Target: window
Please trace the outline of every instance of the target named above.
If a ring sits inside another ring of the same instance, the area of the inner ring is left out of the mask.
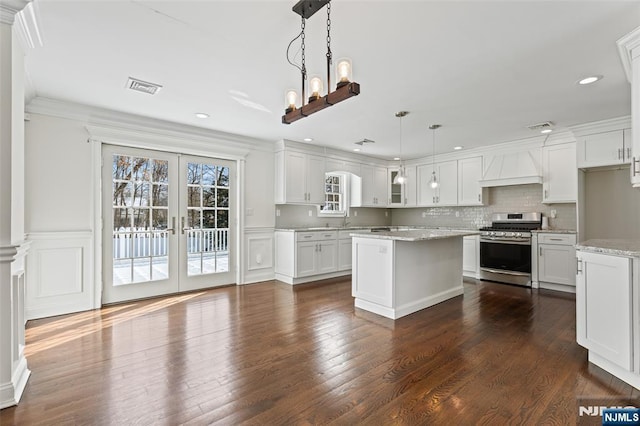
[[[345,216],[346,212],[346,176],[342,174],[332,173],[327,173],[325,176],[325,183],[324,200],[323,204],[319,207],[318,216],[322,217]]]

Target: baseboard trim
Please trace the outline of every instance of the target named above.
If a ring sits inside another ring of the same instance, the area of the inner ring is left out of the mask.
[[[2,409],[16,405],[17,405],[21,398],[31,373],[31,372],[27,367],[27,362],[26,357],[22,356],[15,371],[14,371],[11,382],[0,385],[0,409]]]
[[[275,279],[291,285],[295,285],[300,284],[332,278],[351,275],[351,270],[347,270],[343,271],[339,271],[331,273],[316,275],[305,277],[296,278],[289,276],[277,273],[275,275]]]

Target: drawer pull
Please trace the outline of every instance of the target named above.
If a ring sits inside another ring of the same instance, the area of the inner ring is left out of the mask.
[[[551,241],[565,241],[561,238],[550,238]]]

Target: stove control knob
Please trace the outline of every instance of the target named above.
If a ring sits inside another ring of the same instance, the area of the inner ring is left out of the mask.
[[[517,237],[522,237],[522,234],[519,232],[514,235]]]

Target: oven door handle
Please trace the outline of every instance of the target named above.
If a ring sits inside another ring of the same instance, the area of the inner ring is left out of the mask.
[[[529,240],[508,239],[498,238],[481,238],[480,241],[482,243],[489,243],[508,244],[527,245],[531,245],[531,241]]]
[[[529,273],[512,271],[508,271],[499,269],[494,269],[482,267],[480,269],[483,271],[501,274],[519,276],[527,276],[532,275]]]

